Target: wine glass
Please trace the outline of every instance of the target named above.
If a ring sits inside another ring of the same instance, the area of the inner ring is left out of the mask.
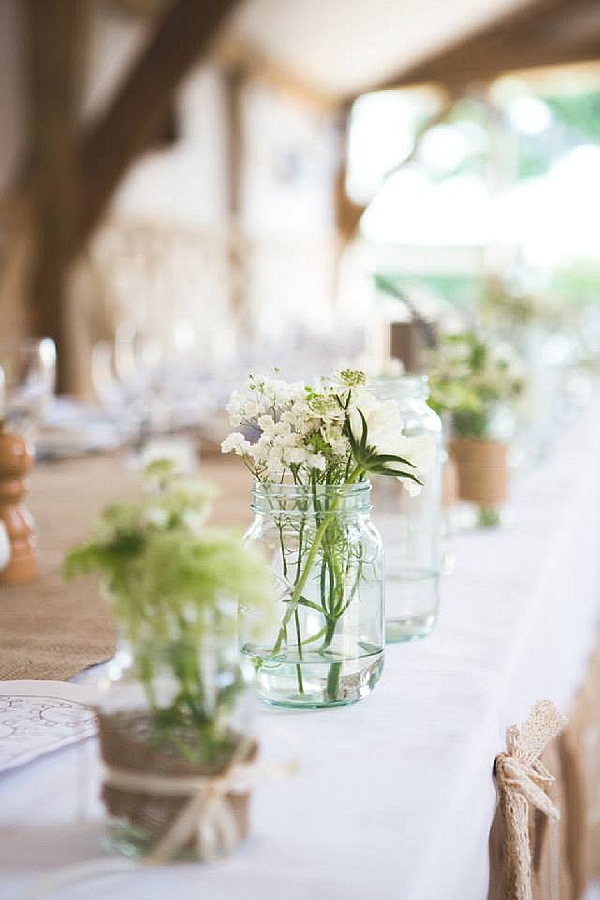
[[[0,342],[0,417],[4,420],[6,429],[20,434],[28,440],[34,443],[47,408],[54,394],[56,375],[56,350],[54,342],[51,338],[45,338],[8,342]]]

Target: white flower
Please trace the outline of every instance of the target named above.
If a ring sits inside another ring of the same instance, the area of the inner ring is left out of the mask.
[[[424,482],[426,474],[431,468],[434,462],[437,448],[435,438],[426,435],[412,437],[402,436],[402,442],[399,446],[399,455],[413,463],[414,467],[406,470],[415,476]],[[422,486],[411,480],[403,478],[402,482],[410,497],[417,497],[421,492]]]
[[[222,454],[233,452],[240,456],[245,455],[250,451],[251,446],[250,442],[246,439],[242,433],[238,432],[233,432],[222,442],[221,447]]]
[[[222,444],[223,453],[234,452],[243,458],[245,463],[258,479],[269,481],[280,481],[293,469],[294,477],[303,482],[317,474],[331,474],[337,479],[343,478],[351,463],[352,446],[346,431],[346,414],[354,437],[360,442],[363,429],[363,416],[367,430],[367,444],[375,453],[403,457],[413,462],[410,441],[402,434],[403,422],[396,403],[392,400],[382,402],[364,386],[365,375],[361,372],[343,371],[330,378],[323,378],[314,390],[307,389],[301,382],[289,384],[279,379],[250,375],[246,393],[234,392],[227,407],[233,420],[251,425],[259,432],[258,440],[252,444],[239,432],[234,432]],[[419,456],[418,465],[424,469],[427,462],[423,448],[414,447]]]
[[[275,422],[272,416],[264,414],[258,417],[257,421],[257,425],[261,430],[264,434],[270,434],[274,430],[275,426]]]
[[[250,449],[249,454],[256,462],[261,463],[267,461],[271,448],[271,441],[269,437],[264,434]]]
[[[327,461],[325,457],[319,454],[309,454],[307,460],[307,466],[312,469],[323,472],[327,466]]]
[[[289,433],[283,434],[277,436],[277,441],[279,445],[283,448],[288,449],[292,449],[298,447],[300,439],[298,435],[290,431]]]
[[[347,457],[350,451],[349,443],[346,437],[332,437],[328,439],[329,444],[334,455],[343,457]]]
[[[412,437],[405,436],[403,435],[399,444],[400,451],[397,454],[410,461],[416,468],[417,477],[428,472],[434,463],[436,451],[436,442],[434,438],[427,435],[423,435]]]
[[[409,479],[403,478],[396,479],[401,482],[411,498],[417,497],[421,493],[422,487],[421,485]]]
[[[352,405],[349,411],[350,426],[355,439],[361,440],[363,425],[360,412],[364,418],[367,426],[367,441],[370,446],[375,448],[378,453],[404,456],[401,450],[405,448],[403,432],[404,423],[395,400],[379,401],[373,393],[367,390],[358,390],[353,394]]]
[[[287,462],[291,465],[301,465],[307,462],[309,456],[308,451],[300,447],[295,447],[288,450],[286,456]]]
[[[274,481],[278,481],[282,479],[286,467],[280,452],[275,449],[270,452],[267,458],[267,474],[268,480]]]
[[[255,400],[251,399],[247,399],[243,407],[244,416],[246,420],[251,420],[258,416],[261,411],[261,407]]]
[[[242,419],[242,408],[243,398],[239,391],[233,391],[226,406],[226,410],[229,415],[231,425],[236,426],[240,426]]]

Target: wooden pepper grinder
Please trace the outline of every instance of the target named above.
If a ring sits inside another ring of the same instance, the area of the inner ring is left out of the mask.
[[[7,566],[0,571],[0,584],[26,584],[35,579],[37,572],[35,551],[36,543],[31,515],[22,502],[27,490],[26,476],[33,464],[33,458],[24,439],[16,434],[6,431],[0,419],[0,518],[6,529],[10,543],[11,555]]]

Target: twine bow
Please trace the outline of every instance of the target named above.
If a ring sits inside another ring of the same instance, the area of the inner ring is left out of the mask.
[[[195,836],[197,853],[200,859],[210,861],[218,856],[231,854],[241,839],[238,822],[231,806],[227,801],[228,794],[245,794],[261,773],[257,765],[239,762],[233,762],[222,775],[181,777],[164,776],[113,767],[106,767],[104,780],[105,786],[121,790],[161,796],[185,796],[189,799],[165,834],[145,861],[151,864],[162,863],[175,856],[182,847]]]
[[[507,751],[499,754],[495,761],[495,774],[500,794],[500,805],[504,828],[505,876],[504,895],[507,900],[532,900],[531,867],[531,853],[529,839],[529,803],[554,820],[561,818],[559,811],[544,789],[554,782],[554,778],[542,764],[539,757],[553,738],[561,732],[567,721],[550,701],[541,701],[535,705],[529,718],[520,729],[514,725],[507,730]]]

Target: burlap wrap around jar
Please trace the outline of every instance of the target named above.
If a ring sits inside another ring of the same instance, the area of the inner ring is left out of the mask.
[[[192,759],[177,748],[175,741],[157,742],[156,730],[151,713],[121,712],[106,714],[98,711],[98,720],[101,755],[106,769],[102,798],[109,816],[122,828],[126,828],[146,845],[146,852],[150,853],[175,825],[193,796],[193,787],[187,795],[180,790],[169,795],[168,790],[157,792],[111,784],[111,772],[139,774],[151,782],[153,777],[157,779],[206,779],[207,783],[224,775],[235,755],[244,764],[253,762],[257,754],[257,742],[240,737],[232,741],[217,758],[208,762]],[[248,791],[226,792],[223,799],[235,823],[236,842],[243,840],[249,832],[249,803],[250,795]],[[189,858],[204,858],[199,852],[195,834],[191,834],[178,849],[177,856]],[[180,744],[189,744],[191,735],[182,730],[178,737]],[[216,855],[225,855],[228,848],[217,846]]]
[[[460,499],[471,502],[483,508],[493,508],[501,505],[506,501],[508,493],[508,444],[494,440],[481,440],[461,438],[453,438],[450,444],[450,451],[458,467],[458,494]]]

